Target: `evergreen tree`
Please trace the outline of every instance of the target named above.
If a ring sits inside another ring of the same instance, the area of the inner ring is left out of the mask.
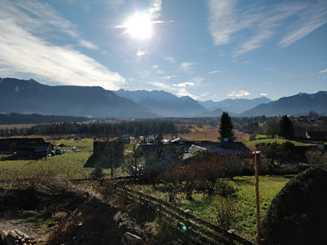
[[[294,137],[294,129],[293,124],[289,117],[286,115],[285,115],[281,118],[280,123],[280,131],[279,135],[287,139],[290,139]]]
[[[219,133],[220,133],[220,139],[222,142],[229,141],[234,141],[233,126],[231,118],[227,112],[223,112],[221,117]]]

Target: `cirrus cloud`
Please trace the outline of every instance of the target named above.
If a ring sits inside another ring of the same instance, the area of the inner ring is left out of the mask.
[[[230,97],[234,97],[239,98],[249,96],[251,93],[249,91],[245,90],[238,90],[230,92],[227,96]]]
[[[180,68],[181,70],[187,72],[185,71],[190,71],[192,69],[193,65],[193,63],[189,62],[183,62],[180,64]]]
[[[239,56],[245,54],[261,47],[279,33],[282,26],[286,26],[286,33],[282,33],[282,37],[279,43],[279,47],[286,47],[303,38],[323,25],[327,23],[327,2],[324,0],[308,1],[304,0],[292,1],[280,1],[267,6],[263,5],[261,1],[253,2],[245,8],[239,4],[242,1],[232,0],[209,0],[209,30],[214,42],[215,46],[225,45],[235,41],[238,34],[242,32],[243,36],[242,40],[234,52],[234,56]]]
[[[122,86],[125,82],[125,78],[119,74],[110,70],[90,57],[73,48],[72,45],[65,45],[61,46],[53,43],[49,39],[50,33],[67,35],[79,46],[81,45],[95,50],[96,46],[90,42],[82,39],[73,24],[61,17],[48,5],[35,0],[20,2],[22,1],[14,1],[0,0],[3,3],[0,9],[0,59],[1,75],[12,76],[18,76],[21,74],[37,77],[63,84],[87,86],[101,86],[107,89],[116,89]]]

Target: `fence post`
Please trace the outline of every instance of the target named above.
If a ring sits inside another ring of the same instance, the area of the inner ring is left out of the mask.
[[[257,158],[258,155],[260,159],[260,151],[255,151],[253,152],[254,156],[254,160],[255,178],[255,186],[256,204],[256,233],[257,231],[256,238],[256,244],[259,245],[260,245],[261,241],[261,229],[260,224],[261,226],[260,209],[260,202],[259,183],[259,161]]]

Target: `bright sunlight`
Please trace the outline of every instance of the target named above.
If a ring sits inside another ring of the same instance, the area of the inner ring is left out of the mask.
[[[151,39],[153,35],[153,24],[152,19],[150,14],[142,12],[138,12],[128,17],[128,18],[123,26],[126,30],[127,34],[134,39],[143,40]]]

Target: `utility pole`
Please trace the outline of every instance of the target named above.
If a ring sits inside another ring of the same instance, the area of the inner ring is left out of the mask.
[[[259,183],[259,164],[260,160],[261,159],[257,159],[257,155],[260,158],[260,151],[255,151],[253,152],[254,156],[254,160],[255,178],[255,185],[256,203],[256,232],[257,230],[256,239],[256,245],[260,245],[261,241],[261,232],[260,225],[261,221],[260,214],[260,202]]]

